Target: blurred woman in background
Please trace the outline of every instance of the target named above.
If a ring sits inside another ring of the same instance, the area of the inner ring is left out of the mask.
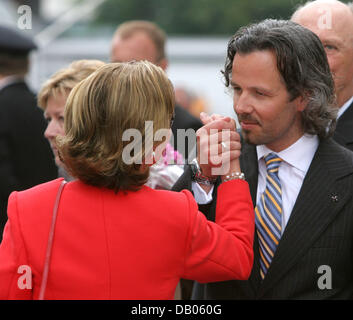
[[[43,84],[38,94],[38,105],[44,112],[44,116],[48,124],[46,129],[44,135],[48,140],[55,156],[55,161],[59,169],[59,176],[63,176],[67,181],[72,179],[66,172],[58,156],[56,142],[56,137],[59,135],[64,135],[64,113],[66,101],[73,87],[106,63],[98,60],[79,60],[71,63],[69,66],[58,71]]]

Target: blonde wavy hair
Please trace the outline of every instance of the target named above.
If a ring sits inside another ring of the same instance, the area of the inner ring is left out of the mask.
[[[46,109],[48,100],[51,96],[55,98],[61,95],[68,95],[75,85],[87,77],[99,68],[106,64],[99,60],[78,60],[73,62],[66,68],[62,69],[58,71],[47,80],[42,86],[38,94],[37,102],[40,108],[44,110]]]
[[[59,152],[62,160],[71,175],[90,185],[117,190],[137,190],[147,181],[149,174],[149,167],[141,163],[127,163],[123,158],[124,148],[132,141],[123,141],[124,132],[132,128],[139,131],[141,135],[141,155],[144,160],[147,155],[146,140],[150,139],[145,132],[146,121],[153,121],[153,136],[159,129],[170,128],[170,123],[174,110],[174,92],[172,84],[162,69],[147,61],[119,63],[108,64],[100,68],[90,76],[78,84],[71,92],[68,98],[65,110],[65,136],[57,139]],[[158,146],[161,142],[153,142],[154,147]]]

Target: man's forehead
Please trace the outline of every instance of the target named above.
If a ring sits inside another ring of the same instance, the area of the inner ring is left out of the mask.
[[[294,14],[292,20],[306,27],[315,33],[320,37],[329,38],[330,36],[332,41],[336,36],[336,40],[345,39],[351,36],[353,28],[353,13],[350,8],[340,3],[336,4],[336,3],[318,1],[307,5]]]
[[[157,51],[151,39],[143,32],[137,32],[126,38],[122,38],[118,37],[114,40],[113,47],[115,61],[118,61],[122,62],[134,60],[147,60],[154,63],[157,55]]]
[[[233,62],[231,78],[231,84],[234,86],[243,86],[257,88],[261,88],[267,91],[270,91],[284,83],[277,66],[277,55],[271,50],[257,50],[246,54],[235,54]]]
[[[266,67],[270,67],[277,66],[277,57],[275,51],[270,49],[266,49],[262,50],[258,49],[255,49],[247,53],[237,52],[234,56],[233,63],[233,67],[237,65],[241,68],[247,70],[250,68],[258,69],[262,69]],[[249,62],[254,60],[259,63],[254,64]],[[247,61],[247,65],[245,65],[245,58]]]

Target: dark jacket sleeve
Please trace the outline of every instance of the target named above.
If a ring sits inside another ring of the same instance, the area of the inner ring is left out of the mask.
[[[183,174],[177,181],[174,185],[172,189],[172,191],[174,191],[178,192],[184,189],[185,189],[189,190],[193,195],[192,186],[192,173],[191,166],[189,165],[185,165],[184,172]],[[213,201],[207,204],[200,204],[198,205],[199,209],[208,219],[208,220],[215,221],[216,202],[217,194],[217,190],[220,183],[220,179],[218,179],[215,185],[212,196],[213,197]]]

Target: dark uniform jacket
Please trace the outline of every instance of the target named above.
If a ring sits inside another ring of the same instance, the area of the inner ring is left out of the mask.
[[[55,164],[53,155],[48,142],[43,135],[46,125],[42,110],[37,107],[35,96],[29,89],[25,83],[21,81],[17,81],[0,89],[0,239],[1,241],[3,228],[7,219],[6,213],[8,196],[13,190],[23,190],[44,182],[57,178],[57,168]]]

